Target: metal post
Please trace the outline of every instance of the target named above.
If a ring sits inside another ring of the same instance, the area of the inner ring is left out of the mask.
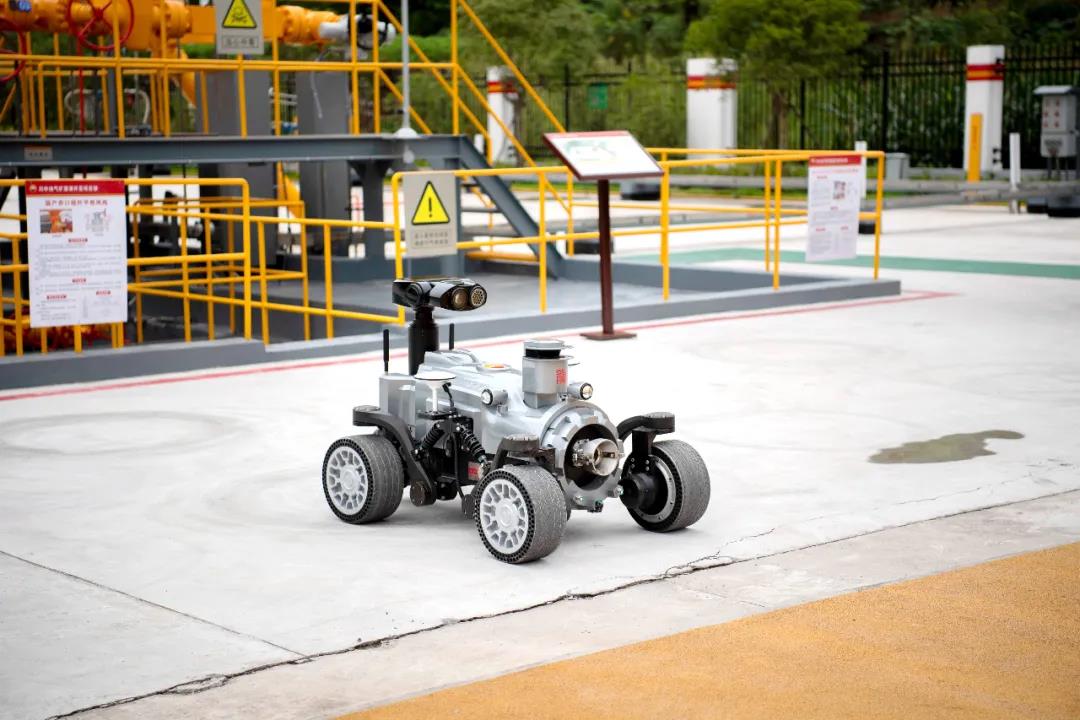
[[[1021,157],[1020,134],[1015,132],[1009,134],[1009,169],[1010,191],[1015,193],[1019,190],[1019,186],[1021,179]],[[1014,214],[1019,212],[1019,200],[1015,199],[1010,199],[1009,204],[1010,213]]]
[[[598,179],[597,185],[599,212],[598,224],[599,246],[599,256],[602,332],[583,333],[583,337],[594,340],[606,340],[635,337],[632,333],[616,332],[613,326],[612,271],[609,184],[608,179]]]
[[[408,0],[402,0],[401,9],[402,39],[402,72],[403,94],[403,120],[402,129],[411,131],[410,118],[410,110],[411,106],[410,95],[410,72],[409,65],[410,55],[409,4]]]
[[[882,99],[881,112],[880,149],[885,153],[888,149],[887,142],[888,136],[889,114],[889,53],[887,50],[883,52],[882,61]]]
[[[570,128],[570,83],[571,79],[570,72],[570,67],[568,63],[564,63],[564,70],[564,125],[566,128]]]

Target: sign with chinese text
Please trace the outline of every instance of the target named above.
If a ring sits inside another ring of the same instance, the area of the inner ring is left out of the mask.
[[[81,180],[33,180],[26,183],[30,308],[31,326],[35,328],[127,322],[127,278],[125,192],[123,180]]]
[[[862,159],[860,155],[812,156],[809,161],[808,180],[808,234],[805,258],[806,262],[812,262],[855,258],[858,235],[858,218],[864,180]]]

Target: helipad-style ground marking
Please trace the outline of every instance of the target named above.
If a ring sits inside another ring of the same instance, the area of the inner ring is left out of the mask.
[[[430,180],[426,184],[410,222],[415,225],[446,224],[450,222],[450,218],[441,199]]]

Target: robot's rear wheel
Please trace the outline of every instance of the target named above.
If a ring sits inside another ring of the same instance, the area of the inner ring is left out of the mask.
[[[652,506],[640,509],[628,508],[635,521],[645,529],[656,532],[667,532],[685,528],[700,519],[707,509],[711,492],[708,469],[698,452],[688,443],[678,440],[667,440],[654,443],[652,447],[653,472],[658,488],[657,499]]]
[[[564,492],[553,475],[541,467],[525,465],[513,465],[500,468],[486,474],[473,492],[476,498],[475,522],[482,541],[492,555],[502,561],[515,564],[529,562],[544,557],[556,549],[562,538],[566,522],[566,505]]]
[[[377,435],[357,435],[336,440],[329,448],[324,459],[322,474],[324,494],[331,509],[340,520],[355,524],[377,522],[393,514],[401,502],[404,486],[404,467],[396,448],[388,438]]]

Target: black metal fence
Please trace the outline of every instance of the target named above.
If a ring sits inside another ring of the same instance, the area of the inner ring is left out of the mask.
[[[741,82],[738,97],[738,139],[742,147],[766,147],[776,91],[782,98],[781,145],[799,149],[850,148],[858,140],[867,140],[872,149],[909,153],[912,166],[960,167],[963,157],[965,81],[965,54],[962,50],[884,54],[856,63],[850,72],[829,78],[767,85],[759,82]],[[686,89],[684,72],[673,69],[538,79],[537,90],[554,113],[572,130],[628,128],[648,146],[684,146],[686,134]],[[1033,90],[1040,85],[1080,85],[1080,42],[1062,46],[1007,47],[1006,57],[1002,148],[1008,165],[1008,132],[1020,132],[1023,165],[1041,168],[1039,153],[1040,107]],[[545,155],[541,134],[552,128],[533,103],[523,102],[516,129],[528,149]]]

